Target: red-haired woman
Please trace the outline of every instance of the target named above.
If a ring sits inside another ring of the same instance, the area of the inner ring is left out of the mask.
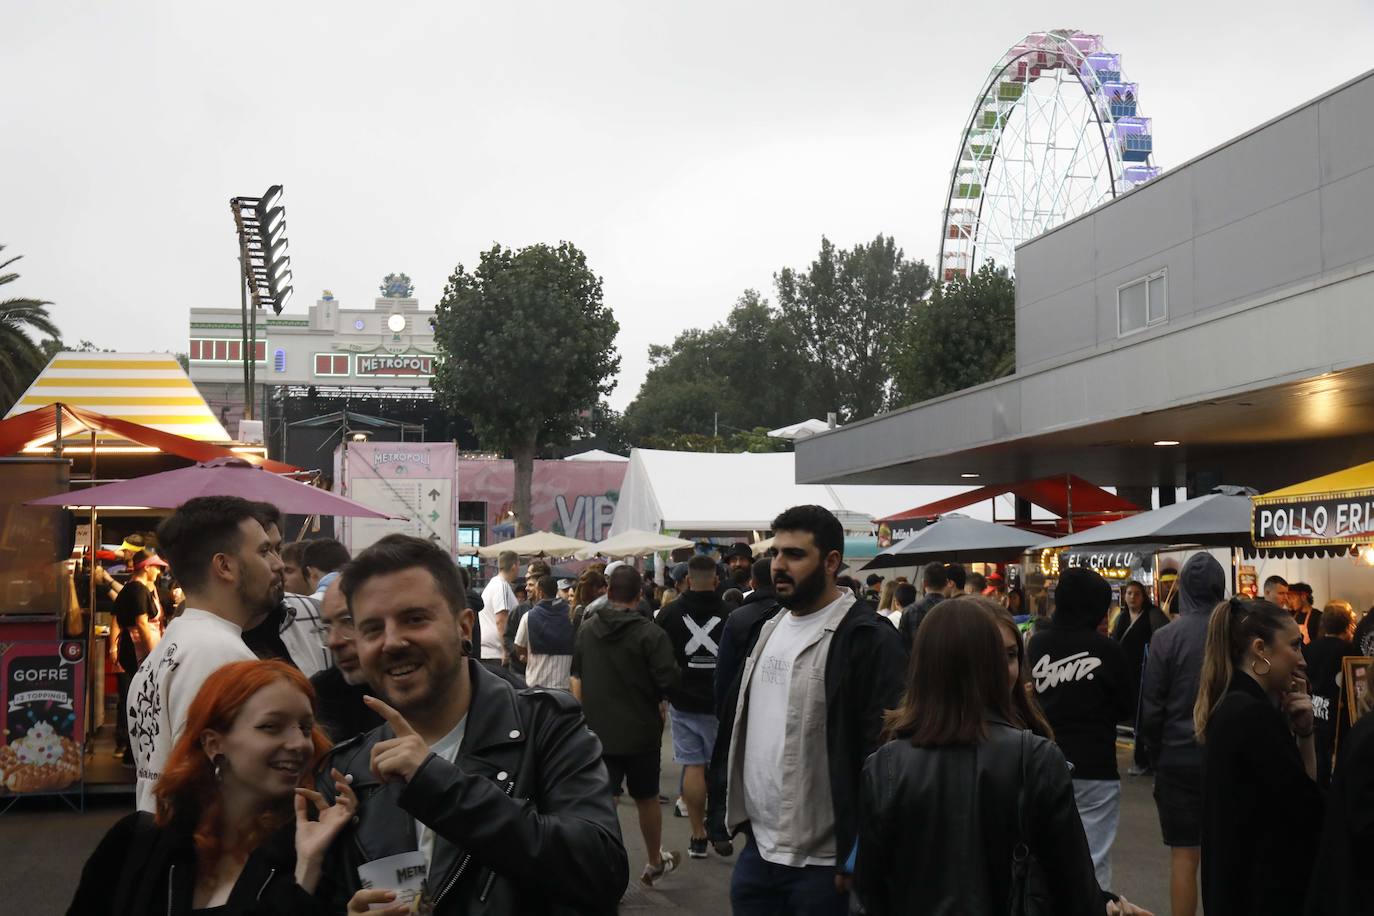
[[[319,908],[312,896],[328,846],[356,809],[356,796],[335,770],[339,800],[331,807],[312,789],[314,769],[330,746],[314,721],[312,686],[297,669],[281,661],[243,661],[225,665],[207,679],[189,709],[186,725],[155,788],[158,814],[135,813],[113,826],[86,864],[68,914],[211,914],[216,915],[310,913]],[[318,808],[318,820],[308,818],[308,802]]]

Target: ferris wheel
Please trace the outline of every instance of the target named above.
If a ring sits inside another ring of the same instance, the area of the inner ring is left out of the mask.
[[[939,264],[945,281],[968,275],[990,260],[1011,269],[1017,245],[1157,176],[1160,170],[1153,164],[1151,119],[1139,115],[1138,86],[1123,77],[1121,55],[1107,50],[1100,37],[1069,29],[1031,33],[1011,48],[992,69],[975,103],[963,134],[951,177],[942,228]]]

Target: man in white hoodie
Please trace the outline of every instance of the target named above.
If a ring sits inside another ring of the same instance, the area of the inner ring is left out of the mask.
[[[159,644],[140,665],[132,681],[128,697],[129,734],[137,769],[137,808],[151,813],[157,808],[153,790],[171,750],[184,727],[190,706],[207,677],[225,663],[256,658],[242,639],[242,629],[274,595],[282,575],[282,563],[261,523],[257,520],[252,502],[235,497],[198,497],[185,503],[157,529],[161,550],[186,595],[185,611],[171,623]]]

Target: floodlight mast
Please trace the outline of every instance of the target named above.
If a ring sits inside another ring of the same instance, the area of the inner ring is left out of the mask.
[[[253,419],[256,364],[256,313],[266,304],[279,315],[292,294],[290,260],[286,253],[287,243],[284,207],[281,203],[282,185],[272,185],[260,197],[233,197],[230,202],[238,238],[241,288],[242,346],[245,392],[244,419]]]

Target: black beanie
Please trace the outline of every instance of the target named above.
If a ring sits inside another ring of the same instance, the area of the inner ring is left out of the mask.
[[[1081,567],[1071,567],[1062,573],[1055,591],[1056,608],[1055,617],[1070,622],[1096,627],[1108,613],[1112,596],[1112,588],[1104,578],[1092,570]]]

